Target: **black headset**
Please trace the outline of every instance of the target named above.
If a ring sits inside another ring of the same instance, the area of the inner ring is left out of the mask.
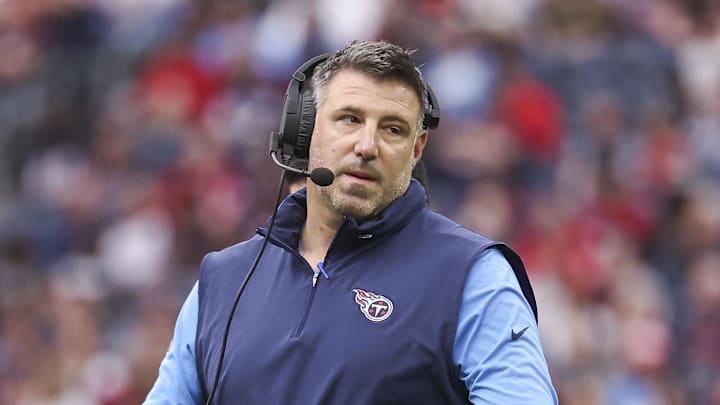
[[[279,130],[271,133],[269,148],[271,154],[278,153],[283,164],[296,169],[306,170],[309,153],[310,142],[314,127],[316,113],[312,88],[308,83],[312,77],[314,69],[335,53],[326,53],[312,58],[300,66],[293,74],[285,95]],[[423,129],[436,129],[439,124],[440,114],[439,105],[432,89],[427,85],[427,94],[430,107],[429,111],[423,111]]]

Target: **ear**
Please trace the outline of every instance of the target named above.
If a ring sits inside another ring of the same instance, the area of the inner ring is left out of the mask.
[[[413,153],[413,158],[415,162],[421,159],[423,152],[427,142],[428,134],[428,130],[423,130],[417,137],[415,141]]]

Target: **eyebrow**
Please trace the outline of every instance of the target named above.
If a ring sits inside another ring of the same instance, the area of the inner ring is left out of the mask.
[[[381,117],[381,122],[393,121],[401,124],[405,126],[409,129],[411,128],[410,122],[403,117],[398,115],[391,114],[389,115],[385,115]],[[337,109],[332,113],[336,114],[345,112],[359,115],[364,115],[363,113],[364,111],[356,107],[347,105],[349,106],[343,106]]]

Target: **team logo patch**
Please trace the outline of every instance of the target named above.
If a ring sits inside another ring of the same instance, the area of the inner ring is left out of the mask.
[[[393,304],[391,300],[381,295],[380,295],[360,289],[353,289],[355,296],[355,301],[359,306],[361,311],[367,319],[373,322],[380,322],[386,320],[391,314],[393,310]]]

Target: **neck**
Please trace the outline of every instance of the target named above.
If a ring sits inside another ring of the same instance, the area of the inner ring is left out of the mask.
[[[322,200],[317,186],[308,184],[307,191],[307,215],[300,240],[300,250],[301,254],[313,268],[316,268],[317,263],[323,261],[342,221],[343,217],[327,207]]]

